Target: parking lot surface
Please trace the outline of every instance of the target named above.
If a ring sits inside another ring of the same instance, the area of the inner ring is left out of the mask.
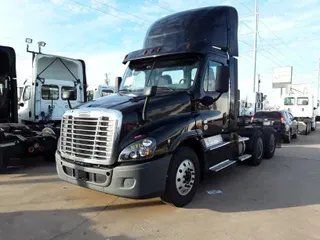
[[[59,180],[56,175],[54,164],[48,164],[38,160],[33,160],[25,167],[10,169],[8,174],[0,175],[0,240],[35,240],[86,239],[109,240],[150,239],[246,239],[286,239],[295,240],[320,239],[320,129],[307,136],[300,136],[289,144],[283,144],[281,149],[277,149],[273,159],[263,161],[259,167],[251,167],[241,164],[217,173],[208,174],[197,193],[192,203],[186,207],[179,209],[163,204],[159,198],[147,200],[130,200],[108,195],[73,185]]]

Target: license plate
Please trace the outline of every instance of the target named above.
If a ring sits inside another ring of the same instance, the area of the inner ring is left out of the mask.
[[[270,121],[265,121],[264,120],[263,125],[270,125]]]
[[[79,170],[78,171],[78,178],[84,180],[88,180],[88,176],[87,172]]]

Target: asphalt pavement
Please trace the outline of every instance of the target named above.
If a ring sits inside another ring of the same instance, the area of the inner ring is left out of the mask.
[[[244,164],[239,164],[223,171],[207,175],[191,204],[184,208],[176,208],[162,203],[159,198],[147,200],[130,200],[109,195],[76,186],[59,180],[56,175],[54,164],[49,164],[39,160],[31,160],[27,166],[10,169],[8,174],[0,175],[0,240],[36,240],[87,239],[94,240],[169,239],[230,239],[239,240],[258,239],[275,240],[284,239],[295,240],[320,239],[320,129],[307,136],[300,135],[289,144],[283,144],[282,149],[277,149],[274,159],[264,160],[259,167],[250,167]]]

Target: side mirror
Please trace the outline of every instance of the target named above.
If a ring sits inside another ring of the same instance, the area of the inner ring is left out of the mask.
[[[156,95],[157,90],[157,86],[146,86],[144,89],[144,96],[148,97],[152,97]]]
[[[229,67],[227,66],[218,66],[216,69],[216,81],[215,88],[216,92],[221,93],[225,93],[229,91],[229,80],[230,74]]]
[[[122,77],[116,77],[115,80],[115,91],[116,93],[119,92],[120,86],[122,81]]]
[[[313,110],[316,110],[318,108],[314,107]]]
[[[209,106],[213,104],[214,102],[214,98],[213,98],[209,96],[204,96],[204,97],[200,99],[201,104],[203,104],[205,106]]]
[[[19,105],[20,107],[24,107],[24,103],[19,103]]]
[[[318,108],[320,104],[318,103],[317,102],[317,106]]]
[[[62,96],[63,98],[63,99],[67,100],[71,100],[76,98],[75,91],[75,89],[71,89],[67,91],[64,91]]]

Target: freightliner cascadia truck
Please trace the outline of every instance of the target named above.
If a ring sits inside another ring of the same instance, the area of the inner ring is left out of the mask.
[[[219,171],[233,164],[244,161],[253,166],[259,165],[263,158],[272,158],[279,142],[276,132],[270,127],[244,124],[238,116],[239,110],[238,69],[238,14],[235,8],[226,6],[195,9],[177,13],[162,18],[151,25],[146,34],[142,49],[127,54],[122,62],[129,65],[122,78],[116,78],[116,94],[111,95],[88,102],[74,109],[67,111],[63,116],[60,136],[56,153],[56,166],[59,177],[65,181],[109,194],[130,198],[143,198],[160,197],[165,202],[181,208],[192,200],[206,171]],[[73,92],[69,90],[64,98],[72,98]]]

